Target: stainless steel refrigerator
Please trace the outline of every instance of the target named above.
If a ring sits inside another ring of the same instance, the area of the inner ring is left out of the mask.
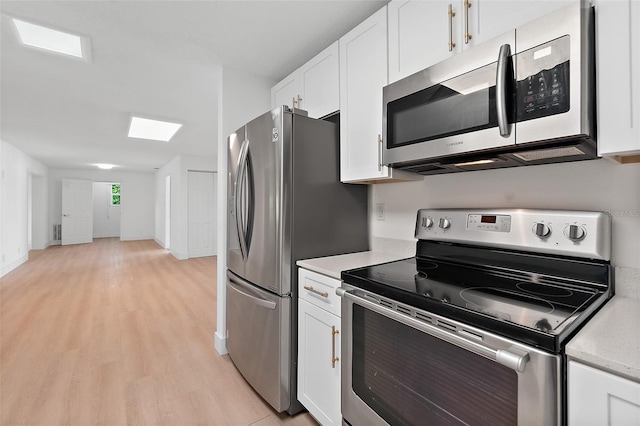
[[[272,110],[246,124],[228,137],[228,197],[227,346],[230,357],[243,376],[263,398],[279,412],[296,413],[303,408],[296,398],[297,360],[297,283],[296,260],[368,250],[367,221],[367,186],[342,184],[339,177],[339,129],[337,123],[308,118],[303,111],[281,107]]]

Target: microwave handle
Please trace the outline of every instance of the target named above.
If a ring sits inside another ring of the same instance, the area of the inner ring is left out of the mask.
[[[511,53],[509,44],[503,44],[500,48],[497,65],[496,80],[496,103],[498,127],[501,136],[505,138],[510,136],[511,130],[508,122],[507,109],[507,94],[508,63]]]

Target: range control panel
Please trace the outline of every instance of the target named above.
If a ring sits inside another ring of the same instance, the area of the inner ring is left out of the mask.
[[[502,210],[489,209],[485,210],[445,209],[422,209],[418,211],[415,234],[417,239],[445,241],[484,246],[497,247],[594,259],[609,260],[611,247],[611,216],[604,212],[592,212],[524,209]]]

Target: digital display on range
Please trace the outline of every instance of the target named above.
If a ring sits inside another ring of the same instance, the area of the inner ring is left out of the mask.
[[[474,231],[508,232],[510,232],[511,226],[511,217],[508,215],[475,214],[469,214],[467,220],[467,229]]]
[[[481,223],[496,223],[497,218],[495,215],[493,216],[482,215],[481,218]]]

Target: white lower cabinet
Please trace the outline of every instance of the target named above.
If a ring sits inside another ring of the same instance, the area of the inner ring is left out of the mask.
[[[335,294],[335,288],[340,286],[341,281],[303,269],[299,269],[298,341],[298,399],[318,422],[323,425],[340,425],[342,420],[340,405],[340,342],[341,318],[334,313],[340,311],[340,299]]]
[[[640,426],[640,383],[585,365],[575,361],[570,361],[568,375],[568,426],[585,426],[589,425],[600,426]]]

